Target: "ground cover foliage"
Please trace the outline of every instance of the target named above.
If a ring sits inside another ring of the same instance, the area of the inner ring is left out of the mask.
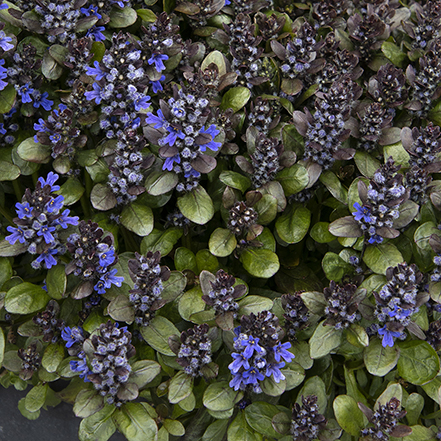
[[[440,440],[441,260],[441,36],[441,1],[385,1],[197,0],[129,0],[19,0],[0,4],[0,234],[0,382],[2,386],[30,390],[17,404],[24,417],[36,420],[42,410],[66,400],[81,420],[78,439],[106,441],[118,430],[129,440],[253,441],[274,440]]]

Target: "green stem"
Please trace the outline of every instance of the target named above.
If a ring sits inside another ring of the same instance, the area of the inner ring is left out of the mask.
[[[125,251],[139,251],[138,245],[137,244],[130,232],[125,228],[121,226],[120,229],[125,245]]]
[[[14,224],[12,215],[10,213],[7,209],[0,206],[0,214],[4,216],[8,221],[12,226]]]
[[[39,175],[37,172],[36,173],[35,171],[32,175],[32,179],[34,184],[35,187],[38,181]]]
[[[85,176],[85,183],[86,191],[88,199],[90,199],[90,195],[92,190],[93,184],[93,182],[88,172],[86,170],[84,174]]]
[[[190,232],[187,232],[189,233],[183,235],[182,238],[182,242],[183,246],[191,251],[192,249],[192,245]]]
[[[21,202],[23,194],[23,191],[20,183],[17,179],[13,181],[12,182],[13,188],[18,201]]]
[[[91,217],[91,212],[89,203],[89,199],[85,192],[81,197],[80,200],[81,205],[86,218],[86,219],[90,219]]]

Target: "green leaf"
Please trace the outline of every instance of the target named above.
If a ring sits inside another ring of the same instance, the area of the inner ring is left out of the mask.
[[[15,165],[5,161],[0,161],[0,181],[12,181],[16,179],[20,176],[21,172],[20,173],[20,168]]]
[[[148,327],[144,327],[140,330],[143,337],[150,346],[162,354],[170,356],[175,356],[174,352],[170,348],[168,342],[169,337],[173,335],[180,335],[180,333],[176,327],[169,320],[164,317],[160,316],[156,316],[150,323]]]
[[[125,403],[118,412],[118,409],[113,415],[113,419],[119,431],[126,437],[128,441],[139,441],[156,440],[157,438],[158,429],[156,423],[145,408],[142,403]]]
[[[424,406],[424,397],[417,393],[411,393],[407,398],[405,408],[407,412],[406,418],[409,425],[413,426],[417,424]]]
[[[388,346],[384,348],[380,339],[376,338],[370,342],[368,347],[364,351],[364,362],[369,373],[378,377],[383,377],[393,369],[397,364],[398,358],[400,355],[400,350],[396,344],[392,348]]]
[[[252,313],[257,314],[263,311],[267,310],[271,310],[273,306],[273,301],[270,299],[265,297],[252,295],[248,295],[248,296],[244,298],[238,302],[239,306],[239,310],[238,313],[240,316],[244,315],[248,315]]]
[[[214,209],[212,200],[206,191],[202,186],[199,185],[188,193],[178,198],[177,203],[178,207],[183,215],[196,224],[203,225],[207,223],[214,216]]]
[[[5,350],[5,337],[2,329],[0,327],[0,365],[2,364],[4,356]]]
[[[27,282],[15,286],[6,293],[5,302],[5,308],[9,313],[24,314],[29,314],[40,310],[44,308],[50,299],[47,293],[40,287]]]
[[[223,439],[226,433],[227,429],[229,425],[229,419],[224,419],[222,420],[217,420],[208,426],[204,433],[201,441],[218,441]]]
[[[147,192],[154,196],[158,196],[167,193],[173,189],[177,184],[179,180],[178,175],[175,173],[167,171],[160,171],[156,172],[151,172],[148,176],[144,184]]]
[[[99,411],[104,407],[104,403],[103,398],[96,390],[81,390],[75,400],[73,410],[76,416],[82,418],[86,418],[94,414]]]
[[[401,438],[404,441],[436,441],[437,439],[434,432],[431,428],[420,425],[415,425],[411,427],[412,431],[411,435]]]
[[[285,390],[290,390],[298,386],[304,381],[305,375],[304,368],[299,364],[295,362],[290,362],[285,368],[281,369],[282,374],[286,377],[286,383]],[[309,359],[309,353],[308,356]]]
[[[396,266],[404,261],[403,257],[399,251],[394,245],[390,243],[380,244],[376,246],[368,246],[363,257],[363,260],[370,269],[374,272],[378,274],[386,274],[387,268]]]
[[[65,293],[67,284],[67,279],[65,271],[65,267],[63,264],[59,264],[51,267],[48,271],[46,279],[46,282],[48,293],[53,299],[62,299]]]
[[[275,226],[278,235],[283,241],[289,244],[298,243],[305,237],[309,229],[311,217],[311,213],[307,208],[300,205],[292,205],[290,209],[286,210],[277,220]]]
[[[187,283],[187,278],[180,272],[176,271],[172,271],[168,280],[163,283],[164,290],[162,292],[162,298],[167,302],[173,301],[175,299],[180,295],[185,288]]]
[[[112,191],[107,185],[98,183],[93,188],[90,195],[90,199],[93,207],[98,210],[102,211],[106,211],[111,209],[115,207],[117,203],[116,197]]]
[[[168,399],[170,403],[174,404],[178,403],[186,398],[191,394],[193,387],[193,377],[187,374],[183,371],[180,371],[171,379],[168,390]]]
[[[251,92],[248,88],[244,87],[235,87],[230,89],[223,95],[222,100],[220,107],[221,110],[226,110],[230,108],[235,112],[236,112],[246,105],[249,100],[251,96]]]
[[[63,72],[63,67],[51,56],[49,52],[45,52],[42,63],[41,68],[42,73],[47,79],[52,80],[56,80],[62,76]]]
[[[107,311],[114,320],[121,321],[131,324],[135,318],[135,313],[133,305],[125,294],[120,294],[111,300],[111,301],[107,308]]]
[[[336,420],[340,426],[344,431],[357,438],[359,437],[361,430],[365,427],[364,416],[354,399],[348,395],[338,395],[333,402],[333,407]]]
[[[52,373],[56,371],[61,362],[63,361],[65,352],[64,351],[64,344],[60,342],[51,344],[45,349],[42,360],[42,365],[48,372]]]
[[[245,416],[246,420],[252,429],[269,438],[279,438],[281,437],[279,433],[275,431],[272,425],[272,420],[274,416],[280,412],[279,408],[274,405],[262,401],[258,401],[253,403],[246,407],[245,412]]]
[[[352,345],[363,348],[369,346],[369,338],[366,332],[364,327],[363,327],[354,323],[347,328],[347,339]]]
[[[348,200],[348,193],[337,176],[331,171],[326,171],[320,175],[320,180],[327,188],[332,195],[340,202],[346,205]]]
[[[16,91],[13,85],[8,85],[1,91],[0,92],[0,113],[5,114],[3,113],[8,113],[12,108],[14,104],[17,92]]]
[[[228,256],[235,250],[237,245],[237,241],[235,236],[230,230],[222,228],[217,228],[211,235],[209,241],[209,248],[211,253],[215,256],[220,257],[224,257]]]
[[[226,185],[239,190],[243,193],[251,186],[251,181],[248,177],[244,176],[239,173],[232,171],[222,171],[218,179]]]
[[[254,207],[258,213],[258,223],[262,225],[266,225],[273,221],[276,218],[278,209],[278,203],[277,199],[273,196],[269,194],[265,194],[256,204]]]
[[[139,236],[147,236],[153,229],[154,222],[153,215],[151,208],[146,206],[135,203],[132,203],[124,208],[121,214],[120,219],[122,225]]]
[[[110,15],[110,19],[109,26],[115,28],[124,28],[130,26],[135,23],[138,17],[137,13],[133,8],[129,7],[124,7],[123,9],[117,8],[113,8],[109,15]]]
[[[0,257],[0,288],[8,281],[10,280],[13,274],[13,270],[12,269],[11,264],[7,258],[5,257]]]
[[[31,389],[26,396],[25,401],[25,408],[30,412],[37,412],[44,405],[49,385],[47,384],[39,384]]]
[[[243,251],[240,256],[240,260],[246,270],[253,276],[260,278],[269,278],[276,274],[280,267],[278,256],[273,252],[266,249],[250,248]]]
[[[205,391],[203,397],[203,403],[206,408],[215,411],[225,411],[233,408],[236,403],[242,399],[243,395],[243,391],[234,391],[229,385],[228,381],[218,381],[209,385]]]
[[[180,422],[176,420],[166,419],[163,421],[163,425],[170,434],[174,436],[182,437],[185,433],[185,429],[181,422]]]
[[[187,248],[183,247],[176,248],[174,255],[174,262],[176,270],[180,271],[189,270],[196,274],[199,272],[198,270],[196,258],[195,254]]]
[[[310,339],[310,354],[311,358],[315,359],[320,358],[328,354],[335,349],[341,344],[342,336],[342,330],[336,330],[333,326],[325,325],[323,320],[317,327]]]
[[[372,178],[376,170],[380,168],[381,164],[378,160],[372,157],[369,153],[365,152],[357,151],[354,156],[354,160],[359,170],[362,175],[368,178]]]
[[[399,142],[394,144],[385,146],[383,147],[385,161],[390,157],[392,157],[397,165],[400,165],[406,169],[409,165],[409,156],[408,152],[404,148],[401,142]]]
[[[421,385],[428,382],[437,376],[440,366],[439,358],[435,350],[425,341],[414,340],[412,341],[399,342],[398,344],[400,348],[400,356],[397,363],[399,375],[405,380],[416,385]]]
[[[327,243],[333,241],[336,237],[330,233],[328,227],[329,229],[329,222],[317,222],[311,229],[310,234],[313,239],[317,242],[320,243]]]
[[[161,372],[161,368],[160,364],[152,360],[141,360],[132,364],[132,370],[130,376],[130,382],[134,382],[140,389],[149,383]]]
[[[64,196],[64,205],[68,206],[72,205],[78,201],[79,201],[85,190],[79,180],[75,178],[70,178],[61,186],[60,190],[59,190],[54,193]]]
[[[196,253],[196,261],[199,272],[206,270],[214,273],[218,270],[219,266],[218,259],[212,255],[210,251],[206,249],[200,250]]]
[[[114,422],[113,421],[112,416],[116,409],[113,405],[106,405],[102,410],[82,420],[79,427],[79,441],[107,441],[113,434],[117,430]]]
[[[196,287],[184,293],[180,298],[178,304],[178,309],[179,313],[183,319],[187,321],[191,321],[190,317],[193,314],[204,310],[206,305],[202,298],[202,291],[200,286],[196,286]]]
[[[403,67],[404,63],[407,58],[406,54],[402,52],[400,48],[392,42],[388,41],[384,41],[381,47],[381,50],[386,57],[395,65],[399,67]]]
[[[286,388],[286,380],[280,380],[278,383],[275,381],[273,376],[269,377],[267,377],[261,382],[261,386],[263,393],[269,396],[275,397],[279,397],[285,392]]]
[[[244,412],[239,412],[236,417],[230,425],[227,432],[227,441],[262,441],[262,436],[251,429],[246,420]]]
[[[30,412],[26,409],[25,404],[25,398],[23,398],[19,400],[18,404],[18,408],[22,415],[26,418],[30,420],[35,420],[39,418],[41,411],[39,410],[35,412]]]
[[[183,230],[181,229],[172,227],[164,231],[153,229],[151,233],[148,236],[144,237],[141,243],[141,253],[145,254],[149,251],[155,252],[158,251],[161,253],[161,256],[165,256],[172,251],[174,246],[183,235]]]
[[[286,196],[289,196],[297,193],[304,189],[308,185],[309,181],[309,176],[306,168],[299,164],[295,164],[290,167],[286,168],[282,170],[277,174],[275,178],[281,185],[284,191]]]
[[[137,12],[137,14],[143,21],[150,22],[152,23],[156,21],[157,18],[153,11],[152,11],[148,9],[139,9],[135,11]]]
[[[329,280],[340,281],[344,275],[352,272],[353,268],[350,264],[346,263],[340,256],[331,252],[327,252],[322,261],[322,267],[326,275]]]
[[[46,163],[50,161],[51,155],[51,148],[34,141],[34,137],[31,137],[21,142],[16,151],[22,160],[38,163]]]

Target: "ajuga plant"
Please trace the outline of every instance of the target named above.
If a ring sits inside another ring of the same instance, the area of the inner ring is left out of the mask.
[[[441,2],[433,0],[309,0],[165,0],[0,0],[0,386],[23,391],[18,407],[23,417],[33,420],[65,400],[80,419],[78,440],[108,441],[117,430],[130,441],[153,441],[334,440],[441,439],[439,406],[441,326]],[[12,439],[17,426],[2,418],[2,435]]]

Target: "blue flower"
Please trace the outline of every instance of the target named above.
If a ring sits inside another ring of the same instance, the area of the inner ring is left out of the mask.
[[[359,221],[363,219],[366,223],[371,221],[370,214],[370,210],[368,207],[362,206],[357,202],[352,206],[354,207],[356,211],[352,213],[355,219],[355,220]]]
[[[57,265],[57,261],[53,256],[57,254],[58,254],[58,250],[54,248],[50,248],[48,249],[43,251],[37,258],[35,262],[39,263],[44,262],[44,265],[45,263],[47,269],[49,269],[53,266]]]
[[[166,77],[164,76],[166,75],[162,75],[160,79],[161,80],[151,81],[150,82],[151,86],[152,84],[152,89],[154,93],[156,93],[163,90],[163,85],[162,87],[161,81],[164,81]]]
[[[82,343],[84,340],[84,332],[82,328],[80,327],[75,327],[71,328],[67,326],[65,327],[64,327],[61,333],[61,336],[64,341],[66,341],[66,345],[64,345],[68,348],[72,347],[75,343]]]
[[[98,12],[99,10],[97,6],[93,5],[92,5],[88,7],[90,8],[81,8],[80,11],[87,16],[95,16],[99,19],[103,18],[102,17],[102,15]]]
[[[201,176],[200,172],[197,171],[192,168],[191,168],[185,172],[184,175],[185,178],[193,177],[197,177],[196,178]]]
[[[289,342],[283,343],[285,344],[280,343],[277,345],[273,347],[274,353],[274,357],[277,362],[281,362],[281,357],[287,362],[291,362],[295,357],[292,353],[287,350],[291,347],[291,343]]]
[[[383,336],[382,342],[382,346],[385,347],[389,346],[392,347],[394,346],[394,337],[400,337],[401,333],[396,331],[391,331],[387,329],[386,325],[382,328],[378,329],[378,334],[382,336]]]
[[[59,175],[51,171],[51,172],[48,173],[46,180],[45,181],[43,177],[38,177],[38,182],[40,182],[42,189],[45,185],[49,185],[51,187],[51,191],[55,191],[60,190],[60,186],[58,185],[52,185],[58,180],[59,176]]]
[[[58,212],[63,206],[64,201],[64,197],[61,195],[60,195],[55,198],[52,198],[46,205],[47,212],[51,213],[55,211],[56,212]]]
[[[39,132],[49,132],[48,128],[46,126],[46,121],[41,118],[39,118],[38,123],[34,123],[34,130],[38,131]]]
[[[166,68],[163,62],[164,61],[169,59],[168,55],[162,54],[153,54],[149,60],[148,58],[148,64],[150,65],[155,64],[155,69],[159,72],[166,69]]]
[[[368,239],[368,241],[370,244],[381,243],[383,242],[383,238],[380,236],[376,234],[374,235]]]
[[[140,111],[142,109],[146,109],[150,106],[149,99],[150,101],[150,96],[146,95],[144,95],[134,101],[134,106],[136,111]]]
[[[34,91],[34,89],[32,89],[28,83],[23,86],[21,86],[18,90],[19,95],[20,93],[22,103],[30,103],[32,102],[32,98],[31,95]]]
[[[262,347],[258,345],[259,339],[260,338],[254,338],[253,336],[249,336],[248,340],[242,342],[242,345],[246,344],[243,354],[247,359],[251,358],[254,352],[254,350],[259,353],[263,351]]]
[[[44,239],[47,244],[53,243],[55,239],[54,237],[51,233],[55,231],[56,228],[52,226],[44,225],[42,225],[40,229],[37,233],[38,236],[43,236]]]
[[[48,92],[43,92],[45,93],[41,94],[37,91],[35,91],[34,96],[34,100],[33,107],[36,108],[43,107],[45,111],[50,111],[54,103],[54,101],[47,99],[48,95]]]
[[[7,42],[13,41],[11,37],[7,37],[4,31],[0,31],[0,46],[5,52],[10,50],[10,49],[14,48],[14,45]]]
[[[78,223],[79,217],[77,216],[72,217],[68,216],[70,213],[70,209],[65,209],[67,210],[64,210],[60,217],[55,220],[54,222],[59,225],[64,229],[66,229],[68,224],[76,226]]]
[[[27,202],[23,204],[19,203],[15,203],[16,211],[17,214],[20,220],[26,217],[29,218],[33,218],[32,213],[33,207],[30,207],[29,203]]]
[[[95,100],[95,104],[100,104],[102,99],[102,90],[100,86],[96,83],[92,83],[94,84],[92,86],[94,90],[85,92],[85,95],[88,101]]]
[[[116,285],[117,287],[121,287],[123,280],[124,282],[124,277],[120,276],[116,276],[117,271],[116,267],[105,274],[99,279],[104,282],[104,285],[106,289],[110,288],[112,284]]]
[[[14,245],[17,241],[18,240],[21,244],[25,243],[26,240],[23,229],[19,227],[16,227],[8,226],[6,230],[13,234],[10,235],[5,237],[5,241],[6,240],[12,245]]]
[[[109,249],[108,251],[104,252],[99,255],[99,263],[102,267],[106,267],[110,265],[114,262],[115,258],[113,249]]]
[[[171,126],[169,126],[165,129],[170,132],[168,136],[163,139],[163,145],[168,144],[172,147],[175,143],[177,138],[184,139],[185,135],[182,131],[178,130],[178,131]]]
[[[100,279],[94,287],[95,291],[99,294],[105,294],[105,285],[104,281],[101,280]]]
[[[413,311],[410,309],[403,309],[399,307],[396,305],[394,305],[394,310],[387,313],[392,318],[396,318],[394,319],[400,320],[404,319],[408,317],[412,314]]]
[[[244,371],[242,375],[245,380],[245,384],[257,384],[259,380],[260,381],[263,381],[265,377],[264,376],[259,370],[254,367],[252,367],[248,370]]]
[[[90,371],[87,365],[86,360],[84,357],[83,359],[77,360],[72,360],[69,362],[70,366],[70,369],[75,372],[80,372],[80,373],[79,377],[84,379],[85,382],[90,382],[90,380],[86,376],[94,372]]]
[[[4,0],[1,0],[0,3],[0,10],[8,9],[8,5],[3,3],[2,1]]]
[[[96,80],[99,81],[107,75],[106,72],[102,71],[102,70],[98,61],[94,61],[94,66],[96,67],[88,67],[86,73],[91,76],[96,76]]]
[[[208,147],[211,151],[216,151],[221,147],[222,143],[218,142],[216,142],[212,140],[208,143],[200,145],[199,148],[200,152],[205,152]],[[209,128],[205,130],[205,126],[203,126],[199,133],[202,133],[211,135],[213,139],[217,136],[220,132],[213,123]]]
[[[153,128],[158,129],[164,127],[164,126],[169,124],[167,120],[165,119],[163,114],[161,110],[157,111],[158,116],[154,115],[152,112],[148,112],[146,120],[147,124],[155,124]]]
[[[266,371],[265,376],[267,377],[271,377],[269,376],[273,375],[274,381],[277,383],[281,382],[280,381],[285,379],[285,377],[281,371],[280,372],[280,368],[283,368],[285,365],[284,361],[280,363],[272,363],[268,365]]]
[[[233,353],[231,354],[234,359],[234,361],[228,365],[230,371],[234,374],[236,374],[242,367],[246,370],[250,368],[250,365],[248,359],[242,354],[237,353]]]
[[[95,39],[95,41],[105,41],[106,38],[105,35],[101,32],[105,30],[105,27],[103,26],[94,26],[88,30],[86,34],[86,37],[91,37]]]
[[[225,2],[224,6],[230,5],[231,3],[231,1],[229,0],[225,0]]]
[[[243,373],[237,373],[230,382],[229,385],[231,387],[236,391],[243,388],[241,386],[246,384],[243,377]]]

